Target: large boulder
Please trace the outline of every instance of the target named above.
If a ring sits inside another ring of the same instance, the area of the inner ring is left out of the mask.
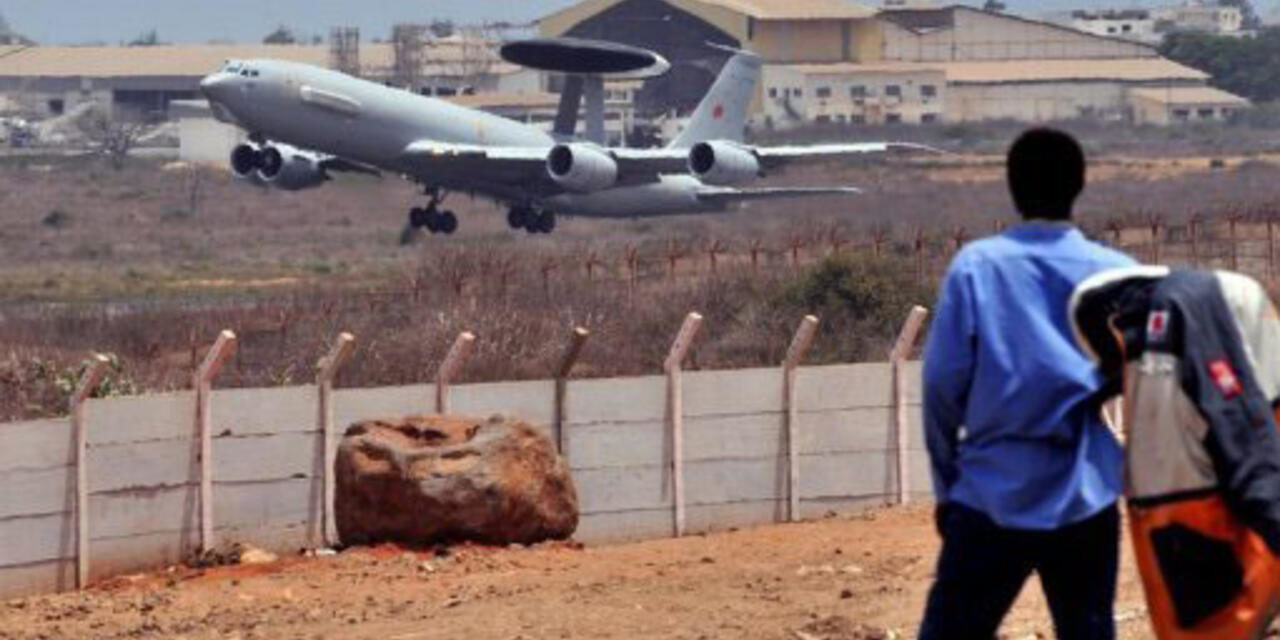
[[[446,416],[415,416],[399,420],[370,420],[351,425],[340,444],[336,461],[336,524],[343,544],[367,544],[388,541],[425,546],[443,542],[468,541],[496,544],[529,544],[551,539],[568,539],[578,524],[577,496],[567,465],[548,438],[527,423],[501,416],[483,420]]]

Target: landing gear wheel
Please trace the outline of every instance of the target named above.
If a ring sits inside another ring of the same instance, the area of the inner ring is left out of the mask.
[[[440,231],[448,236],[452,234],[458,229],[458,220],[455,214],[451,211],[444,211],[439,216],[438,226]]]
[[[417,229],[425,227],[429,216],[427,210],[420,207],[413,207],[409,213],[409,223],[411,227]]]
[[[441,230],[442,217],[439,212],[434,209],[427,209],[424,227],[433,234],[440,232]]]
[[[532,213],[530,210],[522,207],[512,207],[509,211],[507,217],[507,221],[510,228],[514,230],[525,229],[527,226],[528,220]]]
[[[555,230],[556,224],[556,217],[554,212],[550,211],[543,211],[537,218],[536,225],[537,231],[541,233],[548,234]]]

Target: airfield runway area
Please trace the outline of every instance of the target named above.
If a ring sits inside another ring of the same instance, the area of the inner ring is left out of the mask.
[[[460,547],[445,555],[387,547],[350,549],[328,558],[284,558],[280,563],[201,570],[181,568],[118,579],[84,592],[0,602],[0,639],[125,638],[247,639],[332,638],[400,640],[473,638],[477,639],[614,638],[841,640],[914,637],[938,547],[929,505],[899,509],[876,510],[853,518],[766,527],[680,539],[584,548],[562,542],[528,548]],[[1020,640],[1053,636],[1046,608],[1033,579],[1005,623],[1000,637]],[[1121,639],[1150,638],[1139,584],[1127,550],[1116,611]]]

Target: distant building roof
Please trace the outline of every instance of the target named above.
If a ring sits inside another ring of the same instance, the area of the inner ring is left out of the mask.
[[[1116,58],[1118,59],[1058,60],[1052,59],[923,63],[900,62],[863,64],[849,63],[787,65],[807,75],[889,72],[941,71],[952,84],[983,84],[1078,81],[1204,81],[1210,78],[1208,74],[1163,58]]]
[[[0,76],[57,77],[74,77],[199,76],[216,70],[228,59],[279,59],[325,67],[329,62],[329,45],[193,44],[127,47],[113,46],[66,47],[39,46],[26,48],[16,47],[0,47]],[[431,67],[447,76],[449,67],[461,65],[465,59],[492,58],[486,71],[500,74],[509,73],[519,68],[496,59],[496,53],[454,40],[427,41],[422,55],[428,76],[433,74]],[[359,51],[361,67],[371,73],[385,71],[393,67],[394,51],[390,43],[361,43]]]
[[[1130,95],[1162,104],[1173,105],[1247,106],[1251,103],[1247,99],[1218,89],[1207,87],[1144,88],[1131,90]]]
[[[689,2],[730,10],[758,20],[772,21],[777,20],[788,20],[861,19],[873,17],[877,12],[875,8],[846,0],[689,0]],[[541,22],[557,22],[569,16],[576,22],[601,13],[623,2],[623,0],[583,0],[541,18]]]
[[[871,17],[877,13],[876,9],[846,0],[695,0],[704,4],[723,7],[762,20],[807,20],[830,19],[858,19]]]

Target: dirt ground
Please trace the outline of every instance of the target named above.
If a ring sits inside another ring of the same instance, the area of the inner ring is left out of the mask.
[[[82,593],[29,598],[0,603],[0,639],[119,638],[251,639],[330,638],[401,640],[460,638],[505,640],[627,638],[838,640],[914,637],[938,546],[928,506],[874,511],[854,518],[758,528],[682,539],[584,548],[569,543],[505,549],[461,547],[442,555],[386,547],[349,549],[334,557],[285,559],[277,564],[201,570],[183,569],[123,578]],[[1007,621],[1000,637],[1020,640],[1053,636],[1039,589],[1032,580]],[[1121,638],[1149,638],[1140,588],[1127,550],[1116,612]]]

